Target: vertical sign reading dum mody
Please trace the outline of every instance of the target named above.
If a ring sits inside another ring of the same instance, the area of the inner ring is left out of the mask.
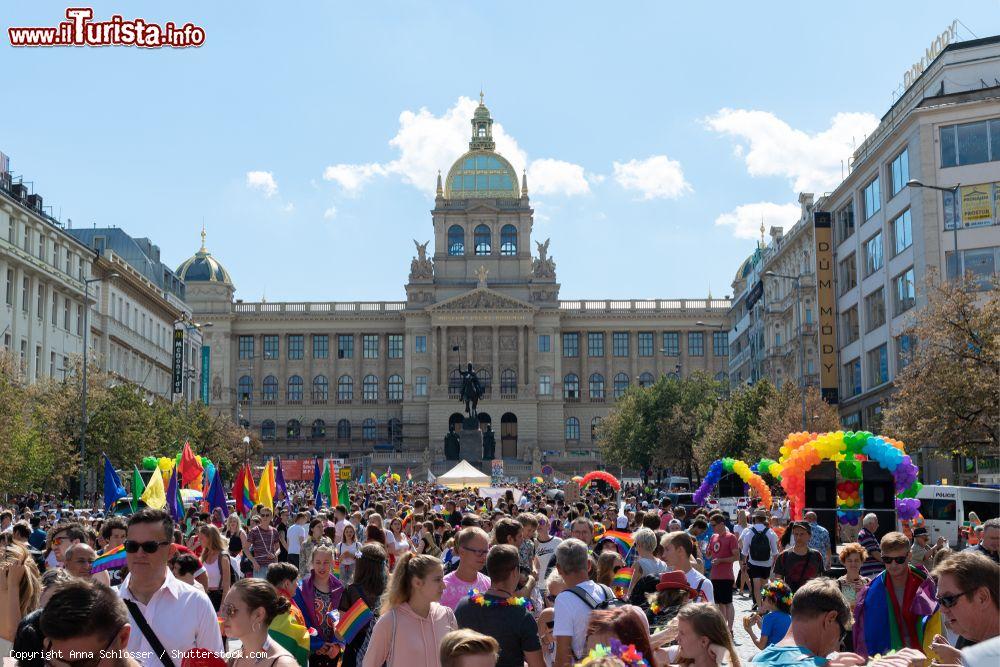
[[[834,286],[832,234],[832,213],[817,211],[814,214],[814,228],[817,287],[819,311],[820,381],[822,398],[828,403],[837,404],[839,400],[838,393],[838,369],[836,338],[836,298]]]
[[[184,389],[183,367],[184,353],[184,329],[175,329],[173,339],[173,394],[184,394]]]

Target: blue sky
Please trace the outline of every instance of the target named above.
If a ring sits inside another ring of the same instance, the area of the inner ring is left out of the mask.
[[[528,173],[537,241],[550,236],[563,298],[688,297],[729,294],[734,271],[750,251],[762,213],[768,226],[796,219],[798,190],[830,191],[839,179],[840,163],[888,108],[906,70],[956,17],[961,39],[1000,33],[998,2],[683,3],[665,2],[425,2],[94,2],[97,20],[117,13],[156,22],[194,23],[206,29],[206,45],[192,49],[84,48],[12,49],[4,33],[0,54],[5,74],[5,103],[0,105],[0,149],[61,217],[78,226],[117,226],[158,243],[164,260],[174,267],[197,250],[203,220],[208,230],[208,248],[233,274],[238,298],[278,300],[401,300],[415,240],[431,239],[434,173],[447,170],[467,143],[468,119],[481,86],[496,123],[499,150]],[[66,4],[5,1],[3,27],[58,24]]]

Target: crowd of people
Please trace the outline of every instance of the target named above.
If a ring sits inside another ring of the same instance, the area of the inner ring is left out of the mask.
[[[180,522],[162,510],[145,508],[125,517],[65,508],[37,497],[17,499],[0,512],[0,653],[6,665],[144,665],[174,667],[204,654],[231,666],[450,667],[515,667],[741,665],[734,627],[742,627],[754,648],[751,665],[886,665],[1000,665],[1000,519],[986,520],[978,544],[959,552],[940,540],[931,546],[924,528],[911,534],[879,529],[875,514],[865,515],[857,541],[838,546],[812,513],[790,523],[768,508],[739,509],[734,516],[709,507],[676,507],[661,489],[627,484],[617,493],[594,484],[569,503],[551,487],[519,484],[498,498],[423,484],[351,486],[350,505],[325,506],[307,485],[291,485],[290,496],[271,507],[258,505],[245,517],[192,507]],[[738,614],[733,600],[742,596],[751,612]],[[294,637],[289,628],[305,628],[304,636]]]

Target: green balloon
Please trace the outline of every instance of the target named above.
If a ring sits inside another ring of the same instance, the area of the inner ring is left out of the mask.
[[[141,463],[142,469],[147,470],[157,470],[157,458],[152,456],[147,456],[142,459]]]
[[[852,458],[843,461],[837,466],[842,477],[847,480],[860,480],[862,477],[862,463]]]
[[[914,481],[912,485],[898,495],[899,498],[914,498],[919,492],[922,488],[923,484],[918,481]]]
[[[728,473],[732,473],[735,460],[727,457],[722,459],[723,469]]]

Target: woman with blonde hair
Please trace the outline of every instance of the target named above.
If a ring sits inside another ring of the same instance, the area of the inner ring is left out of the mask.
[[[40,577],[34,561],[27,550],[17,545],[6,545],[0,560],[0,658],[9,657],[19,621],[38,607],[41,592]]]
[[[210,523],[205,523],[198,528],[197,535],[201,550],[200,559],[207,573],[208,583],[206,592],[211,600],[216,611],[219,611],[222,601],[228,593],[232,581],[231,562],[228,556],[228,545],[217,527]]]
[[[458,628],[453,610],[438,603],[444,590],[442,564],[438,558],[407,552],[399,559],[389,581],[389,586],[382,600],[381,615],[373,628],[368,648],[364,656],[362,667],[395,667],[406,664],[415,667],[441,667],[439,648],[446,634]]]
[[[676,655],[669,662],[673,665],[692,665],[696,667],[703,667],[707,665],[731,665],[731,667],[740,667],[740,662],[725,618],[715,605],[703,603],[690,603],[681,608],[677,616],[678,621]]]

